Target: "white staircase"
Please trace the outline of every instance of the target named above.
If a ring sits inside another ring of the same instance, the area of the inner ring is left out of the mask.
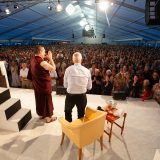
[[[23,108],[21,108],[21,104],[19,99],[11,98],[10,93],[8,88],[4,88],[0,87],[0,128],[7,130],[18,131],[20,131],[29,121],[32,117],[31,114],[31,110]]]

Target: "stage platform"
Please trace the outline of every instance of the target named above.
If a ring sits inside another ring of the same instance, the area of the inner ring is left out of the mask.
[[[100,149],[100,145],[98,141],[87,146],[83,150],[83,160],[160,160],[160,149],[160,107],[158,103],[153,100],[146,101],[142,101],[139,99],[128,98],[127,100],[123,101],[117,101],[117,108],[123,108],[127,114],[126,122],[124,132],[122,137],[120,133],[120,129],[116,126],[113,126],[113,133],[111,143],[109,143],[109,137],[104,133],[104,149],[102,152]],[[77,149],[75,145],[66,138],[62,146],[60,146],[61,136],[61,127],[58,121],[51,123],[47,124],[40,120],[36,114],[35,108],[34,91],[29,89],[24,89],[10,88],[11,97],[20,99],[22,106],[26,108],[31,109],[33,117],[26,127],[20,132],[15,132],[0,130],[0,160],[77,160]],[[52,94],[53,98],[54,108],[55,108],[54,113],[57,117],[64,116],[64,108],[65,96],[56,95],[54,91]],[[104,106],[108,100],[113,98],[109,96],[91,95],[87,95],[88,101],[87,107],[88,106],[95,108],[98,106]],[[73,111],[73,119],[77,118],[76,106]]]

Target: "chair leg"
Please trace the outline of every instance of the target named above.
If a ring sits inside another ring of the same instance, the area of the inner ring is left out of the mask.
[[[64,140],[65,135],[62,131],[62,136],[60,145],[62,145]]]
[[[103,134],[100,138],[100,140],[101,150],[103,150]]]
[[[127,113],[124,113],[124,117],[123,124],[121,130],[121,136],[123,133],[125,122],[125,118],[126,120]]]
[[[82,158],[82,148],[78,148],[78,160],[81,160]]]
[[[109,142],[111,142],[112,131],[113,123],[111,123],[111,126],[109,136]]]

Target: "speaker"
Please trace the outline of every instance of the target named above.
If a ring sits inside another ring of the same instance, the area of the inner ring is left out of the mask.
[[[124,91],[113,91],[113,99],[116,100],[126,100],[126,92]]]
[[[65,95],[66,93],[66,88],[65,88],[62,86],[56,86],[56,94],[59,95]]]
[[[84,29],[82,31],[82,35],[83,37],[87,37],[94,38],[95,34],[94,33],[94,29],[93,28],[87,31]]]
[[[145,23],[148,25],[160,25],[160,0],[146,0],[145,11]]]

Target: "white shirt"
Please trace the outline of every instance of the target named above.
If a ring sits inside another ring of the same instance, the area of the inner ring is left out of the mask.
[[[67,92],[73,94],[79,94],[86,93],[88,88],[89,91],[92,87],[92,85],[91,74],[89,70],[80,64],[78,63],[73,65],[72,65],[66,69],[64,76],[64,87],[67,88]]]
[[[24,68],[26,69],[20,69],[20,77],[28,79],[27,78],[28,72],[28,68]]]
[[[56,80],[57,76],[58,78],[57,73],[56,71],[54,71],[50,72],[50,74],[51,78],[55,78],[55,79],[52,79],[52,86],[56,85]]]

